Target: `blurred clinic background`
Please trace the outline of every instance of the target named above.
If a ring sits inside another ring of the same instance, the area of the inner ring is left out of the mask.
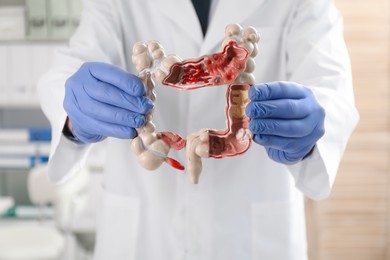
[[[56,187],[47,182],[46,170],[51,138],[49,123],[40,110],[36,89],[38,79],[50,66],[55,49],[66,46],[69,38],[78,25],[81,9],[81,0],[0,0],[0,259],[91,259],[94,243],[95,221],[95,211],[99,195],[102,167],[105,157],[103,144],[94,148],[84,171],[63,186]],[[331,198],[318,202],[306,200],[310,260],[390,260],[390,130],[389,126],[390,112],[390,0],[335,0],[336,4],[344,16],[346,40],[351,56],[357,105],[361,116],[361,121],[352,137],[342,163]]]

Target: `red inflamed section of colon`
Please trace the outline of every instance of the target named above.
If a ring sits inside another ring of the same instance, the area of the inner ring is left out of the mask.
[[[216,86],[228,84],[234,81],[238,74],[244,71],[246,61],[248,57],[248,52],[245,48],[238,46],[236,42],[230,41],[224,48],[222,52],[203,56],[196,60],[186,61],[172,65],[168,76],[163,80],[163,84],[173,87],[188,90],[209,86]]]

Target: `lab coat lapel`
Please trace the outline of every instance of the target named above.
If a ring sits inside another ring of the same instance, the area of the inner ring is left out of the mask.
[[[214,14],[209,24],[207,33],[204,41],[202,45],[200,54],[204,54],[208,53],[214,49],[216,45],[221,44],[225,37],[225,33],[224,33],[226,25],[233,23],[241,23],[255,11],[266,0],[219,0]]]
[[[190,0],[161,0],[153,2],[158,4],[159,9],[160,8],[161,12],[171,19],[175,25],[179,28],[180,32],[178,35],[182,34],[186,34],[196,42],[200,47],[202,43],[203,37],[202,31],[197,16],[196,12]]]

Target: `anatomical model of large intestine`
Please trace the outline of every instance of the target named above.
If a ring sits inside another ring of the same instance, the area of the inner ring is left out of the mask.
[[[223,52],[203,56],[195,60],[188,60],[182,61],[178,56],[172,55],[166,56],[163,48],[158,41],[139,42],[134,45],[132,60],[146,89],[146,96],[152,100],[156,100],[154,79],[164,85],[185,90],[190,90],[210,86],[228,85],[226,96],[226,108],[227,128],[223,130],[203,129],[189,135],[186,140],[173,132],[156,132],[155,126],[152,121],[153,117],[153,109],[146,117],[146,123],[144,127],[138,130],[138,135],[131,143],[132,150],[137,155],[140,165],[149,170],[157,169],[164,162],[179,170],[184,170],[184,166],[176,160],[168,156],[170,149],[180,150],[186,148],[187,168],[192,183],[197,184],[202,170],[202,158],[220,158],[239,155],[247,151],[251,144],[252,136],[248,128],[249,120],[245,113],[245,107],[249,103],[248,90],[255,82],[253,74],[255,67],[254,58],[257,54],[259,37],[258,33],[253,27],[243,28],[237,24],[231,24],[226,27],[225,31],[226,37],[223,43]]]

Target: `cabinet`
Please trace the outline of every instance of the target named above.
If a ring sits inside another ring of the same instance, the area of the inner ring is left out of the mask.
[[[41,75],[48,71],[52,63],[55,50],[66,46],[65,42],[43,42],[16,41],[12,42],[0,42],[0,107],[4,108],[15,107],[38,107],[39,105],[36,87],[39,79]]]

